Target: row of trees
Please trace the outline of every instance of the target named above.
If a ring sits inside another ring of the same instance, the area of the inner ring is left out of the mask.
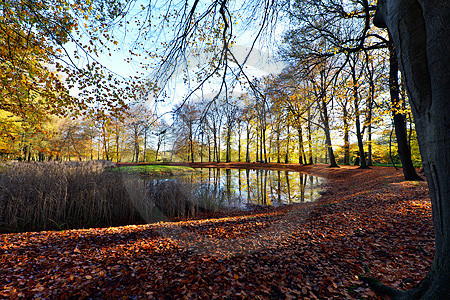
[[[165,143],[166,139],[170,141],[171,137],[164,121],[156,118],[146,106],[136,105],[117,116],[105,115],[82,118],[56,117],[51,117],[49,121],[42,123],[39,130],[28,129],[19,123],[8,132],[8,136],[1,139],[1,158],[6,159],[16,159],[26,161],[65,160],[82,160],[103,159],[115,161],[153,161],[163,159],[160,149]],[[158,147],[148,147],[154,144]]]
[[[255,82],[264,92],[243,94],[233,101],[217,100],[212,102],[208,99],[185,104],[176,111],[173,129],[177,137],[174,150],[177,155],[187,161],[247,161],[311,163],[322,162],[347,164],[354,163],[359,157],[354,131],[355,110],[351,98],[346,95],[352,91],[348,84],[336,85],[329,92],[335,94],[324,100],[315,96],[313,87],[293,85],[294,89],[288,88],[293,78],[284,74],[278,76],[271,76]],[[371,112],[369,104],[363,101],[361,113],[364,117],[362,132],[366,132],[364,150],[368,165],[375,163],[398,163],[397,145],[390,115],[391,110],[388,99],[378,96]],[[420,157],[410,114],[407,114],[409,128],[405,128],[408,134],[408,146],[412,148],[414,165],[420,164]],[[324,125],[324,111],[328,117],[328,127]],[[332,139],[340,146],[333,144],[329,149]],[[360,98],[365,99],[361,89]],[[204,113],[207,105],[209,110]],[[323,133],[327,129],[327,136]]]
[[[299,0],[287,11],[293,28],[285,33],[281,56],[291,64],[282,73],[250,82],[249,92],[238,98],[220,94],[211,101],[185,103],[174,113],[174,155],[191,160],[295,161],[301,163],[328,162],[333,166],[337,165],[336,150],[342,163],[347,164],[354,160],[355,151],[351,150],[351,136],[356,137],[361,168],[376,162],[387,162],[388,157],[373,152],[377,144],[386,142],[382,138],[390,126],[386,114],[392,112],[399,153],[407,178],[417,178],[411,159],[411,145],[415,146],[413,127],[406,129],[406,117],[411,118],[406,108],[405,93],[399,89],[396,57],[387,37],[369,24],[375,7],[367,1],[352,1],[339,5],[331,1],[318,1]],[[147,153],[147,136],[151,121],[122,121],[130,118],[153,119],[147,111],[134,112],[124,103],[127,98],[145,98],[152,84],[137,86],[131,84],[125,88],[107,72],[100,69],[95,61],[86,65],[88,71],[63,69],[70,77],[69,83],[82,89],[77,97],[71,97],[56,72],[64,67],[55,58],[63,51],[62,44],[72,37],[71,32],[81,30],[75,21],[87,13],[83,6],[70,6],[74,13],[61,9],[59,17],[67,21],[56,33],[61,41],[34,36],[35,31],[49,29],[39,26],[36,14],[43,13],[48,8],[26,6],[22,12],[10,4],[3,3],[4,20],[3,25],[2,63],[7,71],[2,84],[3,97],[0,108],[2,132],[1,147],[3,156],[10,157],[14,155],[26,160],[47,158],[94,158],[97,151],[97,158],[120,160],[123,152],[132,152],[123,157],[135,161],[148,159],[141,152]],[[48,129],[51,116],[70,117],[78,115],[82,121],[61,121],[51,127],[59,127],[56,131]],[[163,127],[153,131],[155,140],[154,151],[158,153],[164,134],[171,133]],[[120,146],[122,128],[131,128],[131,142]],[[343,139],[342,148],[333,149],[333,144]],[[225,149],[222,159],[221,143]],[[46,14],[45,19],[55,17]],[[111,128],[117,126],[116,134]],[[28,22],[19,23],[21,18]],[[61,2],[62,7],[69,5]],[[89,29],[91,35],[95,29]]]
[[[241,124],[248,130],[254,126],[256,161],[269,161],[266,145],[276,148],[277,156],[276,161],[280,161],[281,140],[284,144],[284,155],[289,157],[289,143],[294,129],[298,134],[298,163],[313,163],[312,136],[315,131],[322,130],[327,161],[334,167],[338,166],[332,140],[343,140],[343,164],[349,164],[351,156],[350,145],[351,136],[356,138],[358,149],[358,163],[363,169],[373,163],[374,136],[380,136],[380,129],[389,128],[392,121],[398,146],[398,152],[406,179],[418,180],[411,156],[411,141],[414,134],[412,118],[406,104],[406,94],[398,77],[398,64],[394,48],[387,35],[372,25],[371,20],[375,11],[375,4],[368,1],[321,1],[297,0],[287,11],[293,28],[286,32],[280,54],[290,64],[281,74],[250,82],[249,93],[237,103],[228,100],[228,95],[219,95],[206,105],[192,102],[179,110],[180,121],[187,129],[187,142],[190,160],[194,159],[194,144],[200,144],[192,139],[192,131],[200,134],[199,141],[203,141],[205,134],[209,145],[214,145],[213,160],[221,160],[216,155],[218,128],[225,127],[226,161],[230,160],[231,127],[236,126],[237,151],[241,154]],[[196,130],[191,129],[197,119]],[[252,139],[247,132],[247,142]],[[317,157],[321,153],[314,149]],[[201,149],[200,160],[204,157]],[[194,105],[200,112],[193,110]],[[224,120],[218,118],[221,113]],[[226,100],[220,102],[220,97]],[[247,150],[246,161],[249,155]]]
[[[220,131],[225,133],[227,160],[232,159],[232,125],[241,119],[231,117],[234,104],[227,100],[228,79],[243,72],[231,49],[236,32],[236,18],[240,18],[244,29],[258,23],[255,39],[260,38],[271,23],[277,25],[278,17],[285,14],[292,23],[285,37],[283,55],[292,64],[284,76],[269,79],[270,84],[253,82],[248,97],[252,102],[251,110],[254,114],[253,137],[247,136],[256,146],[257,160],[269,159],[267,142],[281,140],[290,141],[293,128],[299,132],[299,151],[303,161],[311,162],[309,142],[313,140],[314,128],[323,131],[328,159],[332,166],[336,164],[334,147],[337,131],[344,140],[344,159],[347,163],[351,154],[348,150],[352,131],[357,141],[361,167],[370,164],[372,141],[377,129],[377,117],[388,102],[390,107],[404,172],[407,179],[417,179],[412,163],[408,139],[414,131],[406,129],[404,102],[399,86],[396,54],[401,56],[401,65],[413,111],[432,200],[436,235],[436,256],[429,276],[410,293],[409,297],[445,298],[448,294],[448,261],[448,183],[448,116],[448,94],[449,85],[448,56],[448,6],[445,1],[378,0],[378,25],[389,28],[395,48],[390,37],[370,25],[376,6],[373,0],[315,0],[230,2],[226,0],[214,0],[206,6],[199,1],[170,3],[170,9],[154,0],[144,4],[137,0],[80,1],[50,0],[46,1],[0,0],[0,63],[3,73],[0,79],[0,130],[2,146],[21,137],[20,152],[25,147],[25,135],[14,132],[19,125],[23,132],[35,131],[47,135],[44,126],[52,114],[67,116],[74,110],[102,122],[103,113],[88,113],[108,109],[106,121],[118,116],[125,110],[129,91],[131,99],[141,86],[147,91],[159,91],[153,84],[132,80],[126,84],[96,60],[99,54],[110,54],[118,43],[115,32],[130,36],[130,30],[137,33],[134,44],[124,38],[131,45],[130,56],[138,50],[147,58],[161,58],[156,78],[164,86],[167,79],[178,72],[180,65],[189,66],[190,53],[208,51],[210,58],[195,76],[199,87],[217,74],[222,78],[220,91],[225,91],[225,104],[221,104],[221,109],[230,111],[224,121],[224,132],[217,118],[207,124],[206,119],[214,118],[211,107],[219,105],[218,97],[207,105],[190,104],[202,110],[198,118],[185,117],[179,108],[177,123],[186,124],[182,140],[187,141],[190,160],[195,156],[195,136],[200,135],[200,153],[207,131],[213,159],[220,159]],[[378,80],[376,74],[389,74],[389,88],[377,89]],[[389,58],[389,72],[378,63],[374,57]],[[70,40],[76,49],[72,55],[62,46]],[[279,116],[275,113],[277,105],[271,99],[288,99],[279,108]],[[69,97],[69,88],[79,88],[78,97]],[[292,119],[297,121],[282,129],[278,124]],[[66,74],[65,84],[61,84],[60,74]],[[388,95],[390,102],[382,101],[384,94]],[[366,162],[364,141],[368,141]],[[290,112],[291,118],[280,118]],[[163,36],[159,45],[154,41]]]

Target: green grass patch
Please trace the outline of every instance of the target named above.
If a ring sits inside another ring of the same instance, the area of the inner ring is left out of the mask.
[[[193,168],[181,166],[157,165],[138,165],[134,166],[120,166],[112,170],[127,174],[136,174],[148,176],[156,176],[160,177],[167,176],[180,176],[189,174],[195,172],[201,172]]]

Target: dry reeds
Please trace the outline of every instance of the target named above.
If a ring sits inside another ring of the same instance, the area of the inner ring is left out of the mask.
[[[172,218],[188,218],[206,210],[217,210],[220,206],[220,195],[206,186],[185,183],[180,180],[172,180],[152,178],[144,179],[138,176],[123,174],[116,170],[107,170],[115,166],[112,162],[98,161],[94,162],[70,162],[60,163],[56,162],[30,163],[20,162],[5,164],[0,164],[0,232],[10,232],[52,230],[112,226],[147,223],[170,220]]]
[[[98,162],[76,163],[72,162],[62,163],[53,162],[37,163],[13,163],[0,165],[0,232],[79,228],[97,226],[108,226],[140,221],[139,216],[129,203],[128,194],[124,186],[120,173],[107,171],[107,168],[113,166],[108,162]]]

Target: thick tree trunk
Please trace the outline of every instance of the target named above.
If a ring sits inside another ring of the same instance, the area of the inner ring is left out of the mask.
[[[432,205],[436,249],[434,260],[429,273],[419,284],[412,289],[405,292],[395,291],[394,297],[409,299],[450,299],[450,182],[449,177],[450,163],[450,63],[450,9],[448,1],[432,0],[427,1],[409,0],[379,0],[375,22],[377,26],[387,26],[392,37],[400,64],[400,68],[405,79],[409,99],[414,117],[420,150],[429,188]]]
[[[330,131],[328,114],[326,101],[323,97],[321,100],[322,108],[323,123],[324,127],[324,131],[326,139],[325,140],[328,153],[330,161],[330,167],[338,167],[337,163],[336,162],[332,147]]]
[[[415,181],[416,180],[423,180],[416,172],[412,162],[410,149],[408,143],[408,138],[406,128],[406,124],[405,115],[400,112],[401,106],[399,95],[398,72],[398,62],[393,43],[390,38],[389,44],[390,60],[390,65],[389,82],[391,101],[395,131],[398,148],[398,152],[402,165],[403,172],[405,180]]]

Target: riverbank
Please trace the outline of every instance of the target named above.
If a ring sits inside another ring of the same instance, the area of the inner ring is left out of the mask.
[[[219,165],[223,167],[278,168],[310,173],[327,179],[321,199],[316,202],[241,216],[221,216],[222,218],[181,222],[92,229],[0,235],[0,297],[72,298],[76,297],[107,298],[129,297],[146,299],[183,298],[265,299],[270,298],[378,298],[356,276],[366,273],[398,288],[408,288],[426,275],[433,257],[433,231],[430,204],[426,182],[402,182],[402,173],[392,168],[380,167],[364,170],[351,166],[331,169],[324,165],[313,166],[233,163]]]

